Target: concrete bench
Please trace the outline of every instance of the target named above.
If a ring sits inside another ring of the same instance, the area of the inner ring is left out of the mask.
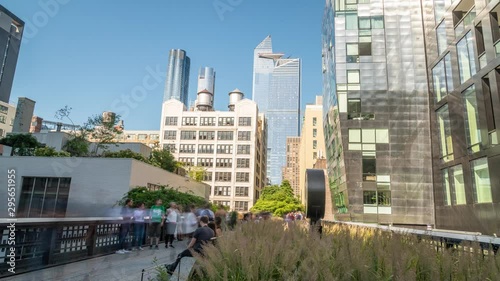
[[[170,277],[169,281],[170,280],[175,281],[173,280],[185,281],[189,280],[189,278],[193,271],[196,260],[195,258],[191,257],[185,257],[180,260],[180,261],[174,273]]]

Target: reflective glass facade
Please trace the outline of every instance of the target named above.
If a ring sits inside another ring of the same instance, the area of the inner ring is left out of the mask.
[[[166,101],[170,99],[176,99],[180,101],[188,107],[189,74],[190,70],[190,58],[186,54],[185,50],[175,49],[171,49],[169,55],[169,59],[167,69],[167,73],[165,86],[164,97],[163,101]]]
[[[263,112],[266,117],[269,130],[268,137],[268,142],[267,175],[272,184],[280,184],[282,179],[282,167],[286,165],[286,144],[287,137],[299,136],[300,108],[300,98],[301,64],[300,59],[283,59],[281,54],[272,53],[272,46],[271,37],[268,37],[257,46],[254,52],[254,67],[253,100],[258,104],[259,112]]]
[[[16,16],[2,6],[0,4],[0,63],[1,67],[0,72],[0,101],[7,103],[9,102],[18,57],[25,23]]]
[[[434,223],[433,205],[432,164],[429,109],[429,88],[425,58],[424,38],[421,1],[379,0],[327,0],[323,18],[322,43],[324,99],[324,129],[328,163],[329,187],[332,193],[332,202],[335,219],[377,223],[422,226]],[[443,84],[446,90],[445,65],[435,73],[438,77],[444,77]]]
[[[425,13],[423,17],[429,80],[433,83],[430,94],[431,106],[431,130],[433,157],[433,171],[435,215],[436,228],[480,232],[487,235],[500,232],[500,173],[495,173],[500,165],[500,148],[498,144],[498,131],[496,127],[500,122],[500,57],[498,52],[500,45],[500,0],[421,0]]]

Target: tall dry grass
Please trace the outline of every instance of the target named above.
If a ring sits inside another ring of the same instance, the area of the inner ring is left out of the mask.
[[[385,280],[427,280],[431,281],[442,280],[500,280],[500,258],[491,255],[484,257],[477,244],[471,246],[472,251],[457,251],[447,250],[437,251],[430,241],[419,240],[413,236],[378,231],[370,229],[337,225],[324,229],[321,239],[317,233],[308,231],[308,225],[298,224],[290,224],[287,228],[280,222],[267,221],[256,224],[241,224],[233,231],[225,232],[223,237],[219,238],[216,246],[207,246],[204,257],[198,256],[199,265],[196,270],[196,280],[211,280],[215,281],[228,280],[234,281],[273,280]]]

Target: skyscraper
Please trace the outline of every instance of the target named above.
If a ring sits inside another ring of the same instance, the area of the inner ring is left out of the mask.
[[[422,8],[422,1],[378,0],[347,1],[343,0],[326,0],[323,23],[322,46],[324,93],[324,130],[328,164],[329,185],[334,199],[333,205],[336,219],[423,227],[434,224],[432,166],[432,154],[429,107],[429,85],[427,79],[423,16],[429,12]]]
[[[268,124],[268,149],[267,174],[272,184],[280,184],[282,179],[282,167],[286,165],[286,141],[287,137],[299,136],[301,81],[301,64],[300,59],[282,58],[284,54],[272,52],[272,44],[271,37],[267,36],[255,49],[254,54],[253,89],[253,100],[258,104],[259,112],[263,112],[266,116]]]
[[[176,99],[180,101],[187,107],[188,105],[189,76],[190,68],[190,58],[187,56],[185,51],[180,49],[171,49],[169,55],[169,60],[167,68],[167,72],[164,95],[164,102],[171,99]]]
[[[7,103],[9,103],[10,96],[18,57],[24,28],[24,22],[5,8],[0,5],[0,57],[1,61],[0,76],[0,101]]]
[[[215,78],[216,74],[214,69],[211,67],[200,67],[199,73],[198,76],[198,84],[197,93],[202,91],[207,89],[210,93],[215,94]]]

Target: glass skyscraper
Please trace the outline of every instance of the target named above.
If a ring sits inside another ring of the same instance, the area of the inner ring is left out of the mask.
[[[176,99],[180,101],[188,108],[189,73],[190,71],[190,58],[187,56],[185,51],[180,49],[171,49],[169,55],[169,59],[167,69],[167,73],[165,86],[164,97],[163,101],[166,101],[170,99]]]
[[[252,99],[258,104],[259,111],[265,114],[268,124],[268,146],[267,175],[272,184],[280,184],[282,180],[282,167],[286,165],[286,141],[287,137],[299,136],[301,83],[301,63],[300,59],[282,58],[284,54],[278,53],[273,53],[271,37],[267,36],[255,49],[254,54],[253,89]]]
[[[24,22],[5,8],[0,5],[0,57],[1,61],[0,78],[0,101],[7,103],[9,102],[14,76],[22,38],[24,26]]]
[[[430,133],[429,94],[427,79],[424,32],[422,18],[424,13],[421,1],[381,0],[327,0],[323,18],[322,43],[324,93],[324,126],[325,144],[327,152],[329,185],[332,195],[333,210],[326,210],[334,213],[337,220],[343,220],[423,227],[434,224],[431,139]]]

